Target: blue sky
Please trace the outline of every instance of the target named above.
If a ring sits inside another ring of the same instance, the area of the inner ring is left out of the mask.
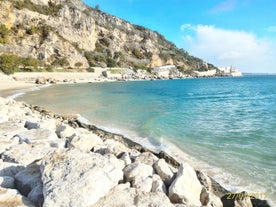
[[[85,4],[95,7],[97,4],[101,10],[134,23],[159,32],[179,47],[187,51],[191,54],[217,66],[234,66],[244,72],[276,73],[276,0],[169,0],[103,0],[84,0]]]

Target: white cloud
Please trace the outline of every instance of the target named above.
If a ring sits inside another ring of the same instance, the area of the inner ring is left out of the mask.
[[[257,38],[254,34],[242,31],[228,30],[217,28],[211,25],[193,25],[185,24],[180,27],[184,34],[183,40],[184,40],[183,48],[193,55],[203,59],[218,66],[228,66],[232,65],[238,68],[244,72],[272,72],[276,73],[276,44],[269,40]]]

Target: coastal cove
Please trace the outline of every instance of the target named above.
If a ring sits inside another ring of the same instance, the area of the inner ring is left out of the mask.
[[[39,105],[58,113],[69,114],[80,114],[94,124],[109,131],[120,133],[151,149],[166,151],[170,154],[178,155],[175,146],[187,153],[183,159],[188,160],[196,168],[205,170],[228,189],[234,192],[243,190],[268,194],[268,200],[276,201],[275,185],[276,181],[275,172],[275,150],[276,143],[275,136],[276,112],[274,107],[276,102],[276,76],[246,76],[237,78],[218,78],[148,81],[100,83],[90,83],[58,85],[30,92],[17,98],[31,104]]]

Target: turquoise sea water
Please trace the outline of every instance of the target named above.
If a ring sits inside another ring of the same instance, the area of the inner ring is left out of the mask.
[[[67,85],[57,85],[28,93],[18,98],[32,104],[42,105],[58,113],[79,113],[95,124],[123,134],[146,145],[153,145],[160,149],[172,151],[174,145],[187,153],[194,166],[200,166],[230,190],[249,190],[250,192],[267,193],[269,199],[276,203],[276,76],[245,76],[234,78],[211,78],[153,81],[121,82],[91,83]]]

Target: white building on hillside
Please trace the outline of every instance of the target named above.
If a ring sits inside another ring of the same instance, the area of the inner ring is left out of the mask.
[[[171,71],[176,70],[176,66],[174,65],[164,65],[166,66],[161,66],[153,67],[152,70],[157,73],[157,75],[161,77],[168,78],[170,74]]]
[[[231,66],[227,66],[229,67],[218,67],[219,71],[220,71],[221,75],[230,76],[242,76],[242,72],[239,71],[235,68]]]
[[[211,77],[216,75],[216,69],[212,69],[214,70],[202,71],[204,72],[194,71],[194,76],[199,77]]]

